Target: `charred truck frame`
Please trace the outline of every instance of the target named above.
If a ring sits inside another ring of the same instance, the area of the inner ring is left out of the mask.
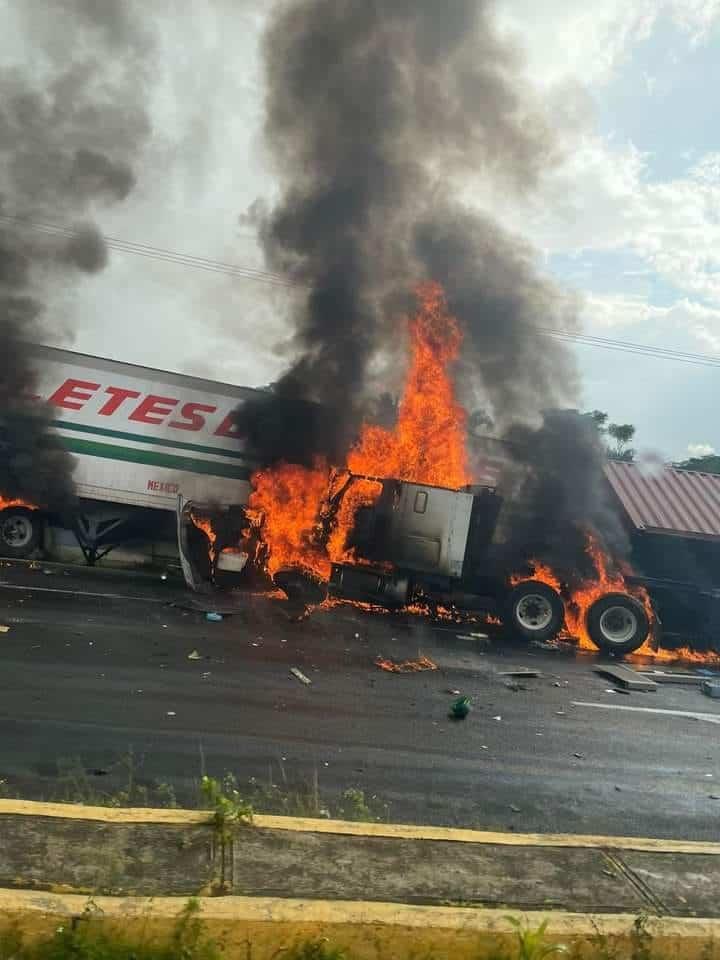
[[[328,593],[333,597],[367,602],[389,607],[402,607],[417,601],[427,604],[431,611],[441,605],[463,610],[495,610],[514,634],[529,640],[546,641],[558,635],[565,621],[564,600],[556,590],[539,580],[527,579],[509,587],[508,578],[497,573],[491,551],[503,499],[493,486],[472,486],[460,491],[395,480],[378,480],[383,489],[374,505],[359,507],[350,543],[354,562],[333,564]],[[591,638],[602,651],[628,653],[643,645],[651,627],[643,604],[628,594],[612,592],[598,598],[587,610],[587,627]]]

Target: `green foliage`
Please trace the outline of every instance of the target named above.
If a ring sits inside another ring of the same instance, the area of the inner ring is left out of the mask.
[[[237,788],[236,782],[232,775],[226,775],[222,781],[205,775],[201,779],[201,792],[208,805],[214,812],[213,821],[217,829],[224,835],[239,825],[252,823],[253,815],[253,806],[243,798]]]
[[[345,790],[341,797],[338,809],[338,814],[340,819],[362,822],[373,822],[375,818],[366,800],[365,794],[362,790],[355,788],[350,788]]]
[[[556,943],[546,943],[545,936],[548,924],[547,918],[535,929],[528,927],[515,917],[507,917],[516,931],[518,943],[518,960],[542,960],[555,954],[568,953],[567,945]]]
[[[677,466],[683,469],[699,472],[704,472],[714,474],[720,474],[720,455],[714,454],[711,454],[700,457],[694,457],[682,462],[678,463]]]
[[[612,459],[633,462],[635,455],[635,450],[629,446],[635,435],[636,429],[634,425],[628,424],[608,423],[608,413],[598,410],[594,410],[584,415],[595,423],[599,435],[603,438],[610,438],[611,443],[606,442],[605,445],[608,457]]]
[[[186,905],[169,940],[163,943],[149,943],[105,931],[97,921],[97,912],[91,901],[80,919],[58,928],[54,935],[46,939],[26,942],[15,926],[0,933],[0,960],[221,960],[221,953],[213,941],[206,936],[202,922],[199,917],[199,903],[193,900]]]

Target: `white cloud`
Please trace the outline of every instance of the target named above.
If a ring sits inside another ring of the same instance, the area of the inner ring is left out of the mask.
[[[705,443],[690,443],[687,447],[687,453],[689,458],[698,458],[715,454],[715,449],[711,444]]]
[[[566,0],[545,0],[541,5],[535,0],[501,0],[498,9],[499,21],[504,28],[521,38],[521,43],[527,55],[529,72],[535,81],[549,87],[570,79],[583,85],[594,87],[607,83],[635,46],[650,35],[655,24],[663,17],[668,17],[687,35],[690,44],[699,44],[707,38],[710,30],[720,17],[720,0],[596,0],[591,4],[571,3]]]

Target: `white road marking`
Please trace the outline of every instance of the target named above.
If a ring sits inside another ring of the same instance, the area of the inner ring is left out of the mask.
[[[699,720],[704,720],[711,723],[720,724],[720,714],[715,714],[692,711],[686,711],[656,708],[638,707],[616,704],[572,701],[572,706],[579,707],[588,707],[608,710],[612,710],[683,717]]]
[[[23,592],[38,592],[82,596],[87,597],[156,603],[166,603],[168,600],[161,598],[153,598],[123,595],[108,593],[100,593],[80,590],[52,588],[35,586],[23,586],[6,582],[0,580],[0,589],[13,590]]]

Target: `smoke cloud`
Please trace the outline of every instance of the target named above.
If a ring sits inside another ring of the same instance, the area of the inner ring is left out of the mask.
[[[603,468],[606,457],[596,426],[590,417],[570,410],[545,411],[541,427],[516,425],[507,430],[506,439],[512,455],[500,484],[506,498],[500,523],[498,555],[502,567],[509,572],[518,571],[531,559],[549,562],[563,581],[573,586],[580,580],[593,574],[592,562],[586,552],[586,534],[590,529],[600,538],[602,547],[615,559],[626,558],[629,552],[627,533],[613,504]]]
[[[36,379],[30,343],[42,340],[57,324],[52,300],[80,275],[101,271],[107,262],[106,245],[92,219],[97,208],[125,200],[136,182],[134,166],[150,129],[145,112],[148,51],[152,40],[139,19],[139,8],[130,0],[97,3],[92,0],[24,0],[16,12],[22,40],[27,45],[26,66],[0,68],[3,97],[0,106],[0,411],[0,496],[23,498],[59,510],[73,498],[72,459],[48,430],[50,413],[35,401]]]
[[[264,40],[267,91],[265,136],[281,186],[280,202],[260,219],[259,230],[268,265],[297,281],[293,343],[296,359],[269,399],[257,401],[238,414],[256,452],[267,462],[283,457],[306,461],[321,452],[337,460],[351,442],[367,406],[371,365],[378,356],[392,352],[402,332],[400,321],[418,281],[430,278],[444,282],[450,306],[466,330],[465,375],[501,424],[572,398],[576,376],[561,346],[541,340],[533,326],[540,321],[568,326],[575,316],[567,298],[536,273],[531,250],[494,223],[454,200],[458,184],[493,182],[513,191],[529,191],[558,151],[529,89],[521,81],[519,55],[496,33],[488,0],[457,0],[443,5],[431,0],[293,0],[279,5]],[[332,413],[307,415],[307,403],[317,403]]]

